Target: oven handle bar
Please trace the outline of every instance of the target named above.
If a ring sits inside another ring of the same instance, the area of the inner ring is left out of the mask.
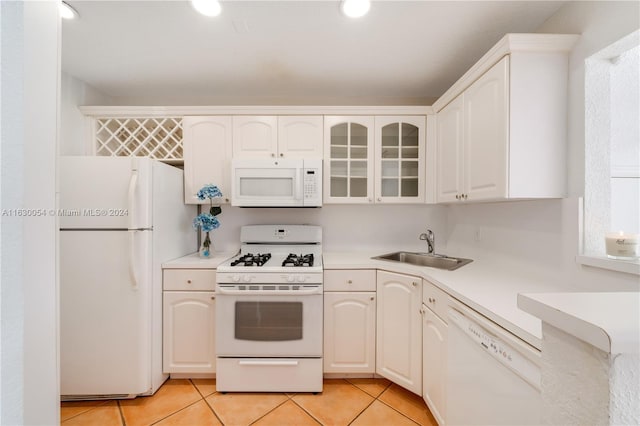
[[[323,295],[323,290],[321,286],[313,287],[302,290],[232,290],[221,286],[217,286],[216,292],[222,295],[251,296],[257,295],[262,296],[272,296],[291,295],[295,296],[304,295]]]
[[[241,360],[238,365],[247,366],[296,366],[300,363],[295,360],[260,360],[262,361],[254,360]]]

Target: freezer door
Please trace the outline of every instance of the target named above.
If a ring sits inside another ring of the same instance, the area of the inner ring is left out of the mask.
[[[61,229],[150,229],[152,225],[151,203],[152,159],[137,157],[98,157],[66,156],[59,159],[60,169],[60,209],[58,213]]]
[[[61,395],[129,395],[147,392],[151,386],[150,372],[151,368],[151,302],[150,269],[151,231],[60,231],[60,303]]]

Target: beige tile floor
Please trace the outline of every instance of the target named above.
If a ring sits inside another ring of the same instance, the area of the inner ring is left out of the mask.
[[[422,425],[437,426],[436,422],[423,401],[420,397],[384,379],[333,379],[324,381],[323,393],[317,395],[302,393],[295,394],[275,393],[216,393],[215,380],[195,379],[173,379],[168,381],[152,396],[126,400],[67,402],[61,403],[61,425],[66,426],[112,426],[180,425],[189,426],[212,425],[275,425],[279,426],[290,425],[350,425],[365,426],[382,425],[387,426]]]

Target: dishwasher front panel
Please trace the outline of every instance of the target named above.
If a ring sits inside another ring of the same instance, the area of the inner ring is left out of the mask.
[[[505,336],[507,332],[487,320],[478,322],[478,314],[474,315],[464,309],[449,309],[447,388],[447,425],[540,425],[541,419],[540,368],[531,359],[540,355],[534,351],[526,355],[507,343],[513,336]]]

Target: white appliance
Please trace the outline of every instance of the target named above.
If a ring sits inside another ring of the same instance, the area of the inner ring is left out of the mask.
[[[459,303],[455,303],[449,309],[447,385],[446,416],[448,425],[541,425],[540,356],[539,351],[474,311]]]
[[[231,205],[245,207],[320,207],[322,203],[322,159],[271,159],[249,158],[232,160],[232,190]]]
[[[241,254],[218,266],[216,276],[216,349],[217,353],[216,378],[216,391],[307,392],[322,392],[322,353],[323,301],[322,232],[320,226],[296,225],[255,225],[241,227]]]
[[[161,263],[195,251],[197,234],[190,227],[196,207],[183,205],[183,174],[180,169],[145,158],[129,157],[59,157],[60,215],[60,390],[63,400],[128,398],[154,393],[168,376],[162,372],[162,288]]]

